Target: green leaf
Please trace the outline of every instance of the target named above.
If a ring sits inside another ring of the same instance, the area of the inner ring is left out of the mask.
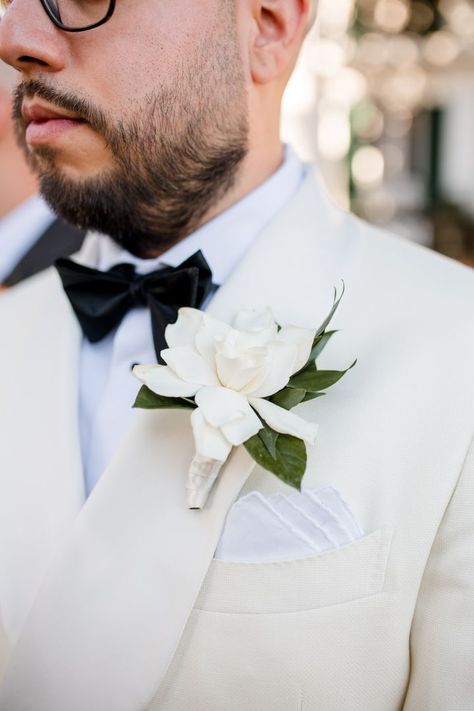
[[[285,388],[278,392],[270,398],[271,402],[285,409],[290,410],[295,407],[303,401],[306,395],[306,391],[303,389],[289,388]]]
[[[277,458],[277,452],[276,445],[279,434],[270,428],[266,425],[264,425],[263,429],[259,431],[258,435],[272,458],[275,459]]]
[[[302,389],[311,392],[319,392],[332,386],[338,382],[350,369],[354,367],[357,361],[356,361],[346,370],[341,371],[333,370],[318,370],[316,365],[309,367],[292,377],[287,385],[291,388]]]
[[[312,350],[308,361],[313,363],[320,355],[333,335],[339,331],[328,331],[321,334],[314,339]]]
[[[143,409],[195,409],[196,405],[193,400],[185,398],[178,398],[166,397],[158,395],[145,386],[142,386],[138,394],[133,407]]]
[[[345,284],[342,280],[342,291],[339,297],[337,295],[337,289],[335,289],[334,301],[333,306],[329,314],[323,323],[318,330],[315,337],[316,338],[324,333],[327,327],[331,321],[338,308],[343,297],[345,292]]]
[[[259,465],[274,474],[283,481],[296,489],[300,489],[302,479],[306,469],[307,461],[307,456],[306,447],[304,441],[295,437],[288,435],[278,434],[276,441],[276,458],[272,457],[259,435],[256,435],[247,441],[244,445],[248,452]]]

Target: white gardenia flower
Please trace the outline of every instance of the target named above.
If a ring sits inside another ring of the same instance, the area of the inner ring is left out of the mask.
[[[311,352],[315,331],[291,326],[279,329],[270,309],[240,312],[232,327],[196,309],[181,308],[176,323],[167,327],[165,335],[168,346],[161,354],[166,365],[141,365],[134,368],[134,373],[142,383],[158,395],[170,397],[194,397],[197,406],[191,418],[197,453],[198,468],[201,473],[203,463],[224,463],[233,446],[242,445],[262,428],[261,418],[276,432],[293,435],[313,445],[317,431],[317,425],[310,423],[265,399],[284,388],[293,374],[305,365]]]

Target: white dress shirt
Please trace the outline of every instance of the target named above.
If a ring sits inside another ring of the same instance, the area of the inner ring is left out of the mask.
[[[134,363],[155,363],[157,359],[154,351],[149,309],[137,307],[128,312],[118,328],[98,343],[92,344],[83,338],[81,354],[79,403],[80,411],[80,430],[86,494],[91,492],[137,413],[131,409],[140,385],[131,372]],[[200,249],[212,269],[214,283],[222,286],[257,236],[261,233],[274,216],[296,191],[305,174],[305,167],[292,150],[287,147],[283,164],[268,180],[229,209],[215,218],[159,257],[146,260],[137,258],[119,247],[108,237],[94,233],[89,234],[76,260],[82,264],[105,271],[120,263],[133,263],[138,273],[145,274],[164,265],[177,266]]]
[[[22,203],[0,220],[0,284],[9,275],[20,260],[31,248],[39,238],[55,220],[55,216],[42,198],[37,194]]]

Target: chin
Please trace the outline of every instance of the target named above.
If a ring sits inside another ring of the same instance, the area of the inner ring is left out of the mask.
[[[57,178],[79,183],[89,180],[99,180],[112,169],[112,159],[102,151],[95,156],[93,151],[88,151],[76,146],[63,148],[57,147],[43,146],[29,151],[29,161],[40,178],[47,175],[55,175]]]
[[[98,167],[93,169],[89,166],[81,166],[74,163],[70,163],[66,162],[62,163],[59,162],[55,167],[56,172],[66,181],[76,184],[85,183],[89,181],[95,181],[100,180],[103,175],[107,173],[107,166]]]

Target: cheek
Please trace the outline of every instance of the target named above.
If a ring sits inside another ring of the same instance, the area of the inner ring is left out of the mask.
[[[174,85],[179,55],[174,57],[161,46],[155,37],[145,37],[142,49],[138,48],[136,41],[128,45],[129,49],[125,50],[125,45],[103,47],[99,58],[95,62],[92,54],[85,58],[79,71],[73,71],[74,86],[83,87],[86,96],[115,122],[119,121],[145,104],[147,96],[164,87]]]
[[[110,23],[88,36],[84,35],[76,45],[71,65],[78,68],[87,96],[95,97],[103,109],[125,110],[157,89],[174,85],[182,65],[193,66],[196,55],[216,31],[215,0],[161,0],[155,3],[148,0],[125,0],[123,5],[119,5]]]
[[[116,13],[109,24],[86,37],[78,44],[72,64],[77,68],[76,77],[80,76],[87,93],[104,110],[109,110],[116,120],[145,101],[147,96],[160,89],[174,86],[182,65],[193,67],[196,57],[216,30],[215,0],[162,0],[156,3],[149,0],[124,0],[123,5],[118,5]]]

